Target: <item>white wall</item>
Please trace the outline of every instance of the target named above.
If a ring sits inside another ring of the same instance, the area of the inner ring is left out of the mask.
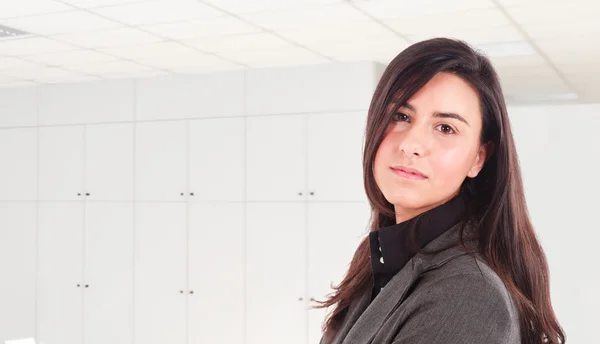
[[[105,326],[119,324],[123,342],[160,340],[160,333],[141,334],[139,327],[168,320],[176,324],[168,330],[188,335],[190,343],[213,339],[224,332],[230,342],[245,335],[247,343],[264,342],[269,335],[276,339],[298,330],[298,343],[315,342],[323,312],[313,311],[308,315],[301,311],[310,297],[325,295],[327,282],[338,279],[365,228],[368,210],[363,199],[360,160],[362,130],[372,92],[384,68],[371,62],[224,73],[204,76],[186,76],[45,86],[0,91],[0,242],[0,305],[0,340],[44,334],[47,344],[75,342],[83,336],[86,344],[109,339]],[[510,106],[509,113],[522,167],[530,213],[550,263],[552,295],[556,313],[572,343],[593,343],[600,304],[600,279],[596,266],[599,261],[594,245],[600,238],[594,216],[600,189],[599,138],[595,131],[600,123],[600,105]],[[47,320],[63,303],[49,303],[42,287],[49,281],[64,281],[65,293],[52,294],[71,298],[76,278],[95,279],[92,287],[66,303],[92,321],[77,325],[80,314]],[[164,318],[148,319],[156,292],[166,293],[179,288],[185,289],[188,303],[179,303],[178,294],[169,296]],[[111,280],[129,294],[120,295],[126,308],[111,325],[105,322],[120,306],[97,296],[114,292],[101,281]],[[66,338],[47,332],[51,326],[83,327]],[[206,321],[200,309],[226,309],[224,314],[211,313],[212,331],[196,324]],[[298,306],[297,326],[281,320],[280,312]],[[292,293],[273,294],[269,281],[299,288]],[[236,255],[228,255],[220,231],[226,231]],[[166,249],[173,256],[169,266],[160,263]],[[111,235],[124,235],[120,246],[111,245]],[[303,247],[296,258],[289,249],[300,241]],[[225,305],[216,293],[227,291],[230,302]],[[77,246],[77,250],[54,257],[52,253]],[[152,279],[162,273],[170,275],[169,281]],[[94,190],[85,201],[76,193]],[[343,249],[331,255],[334,240]],[[113,258],[98,266],[108,251]],[[239,327],[231,327],[231,317],[239,320]],[[166,227],[169,241],[161,242]],[[87,261],[72,262],[84,254]],[[229,332],[220,330],[229,320]],[[156,265],[158,273],[144,270]],[[149,284],[157,284],[156,289],[143,289]],[[280,235],[283,230],[303,231]],[[197,299],[188,293],[195,288]],[[209,283],[203,273],[214,277]],[[116,278],[106,271],[118,271]],[[331,213],[345,214],[332,219]],[[269,265],[276,259],[281,265]]]
[[[596,329],[600,321],[598,310],[600,306],[600,257],[597,246],[600,241],[600,227],[597,218],[600,201],[600,136],[597,131],[600,126],[600,104],[533,106],[509,107],[509,114],[521,165],[529,210],[534,225],[549,261],[552,299],[557,316],[565,330],[569,343],[591,343],[597,341]]]
[[[109,343],[279,343],[295,337],[295,343],[318,342],[324,310],[305,311],[311,298],[323,299],[331,282],[338,282],[366,228],[369,212],[362,186],[361,149],[367,110],[381,67],[369,62],[227,72],[200,76],[185,75],[135,80],[117,80],[0,90],[0,197],[0,274],[4,282],[0,286],[0,340],[33,336],[45,344]]]

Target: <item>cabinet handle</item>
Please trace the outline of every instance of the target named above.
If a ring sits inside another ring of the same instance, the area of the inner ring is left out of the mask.
[[[180,290],[180,293],[183,294],[183,290]]]
[[[312,302],[316,301],[315,300],[314,297],[311,297],[310,300]]]
[[[298,195],[302,196],[303,193],[301,192],[299,192]]]
[[[298,300],[301,301],[304,299],[303,297],[299,297]]]
[[[310,192],[310,195],[314,195],[314,192]]]
[[[90,194],[91,193],[86,193],[86,196],[89,196]]]
[[[182,196],[185,194],[183,192],[179,194]]]
[[[192,192],[189,194],[192,196],[194,196],[194,193]]]
[[[77,284],[77,287],[80,287],[80,284]]]
[[[192,290],[191,289],[190,294],[193,294],[195,292]]]
[[[79,196],[81,196],[81,193],[76,194]]]
[[[85,288],[88,288],[90,286],[87,284],[86,283]]]

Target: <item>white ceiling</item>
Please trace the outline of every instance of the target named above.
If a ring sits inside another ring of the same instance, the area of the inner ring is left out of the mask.
[[[8,87],[112,78],[142,77],[175,73],[200,73],[227,70],[365,60],[388,62],[410,43],[436,36],[456,37],[465,40],[488,54],[498,70],[509,101],[541,101],[552,99],[582,102],[600,102],[600,2],[592,0],[352,0],[27,0],[0,1],[0,24],[31,33],[26,37],[0,38],[0,87]]]

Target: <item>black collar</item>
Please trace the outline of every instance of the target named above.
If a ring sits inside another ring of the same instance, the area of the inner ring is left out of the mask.
[[[414,224],[415,243],[421,248],[460,221],[464,214],[466,204],[464,195],[462,193],[436,208],[431,209],[412,219],[396,224],[384,227],[369,233],[371,257],[371,263],[376,293],[413,257],[416,252],[410,248],[410,226]]]

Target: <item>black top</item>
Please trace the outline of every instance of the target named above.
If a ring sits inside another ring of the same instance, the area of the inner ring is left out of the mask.
[[[372,271],[374,280],[374,284],[371,301],[395,274],[399,272],[404,266],[416,253],[410,249],[410,225],[415,222],[415,241],[421,249],[428,243],[459,222],[465,209],[465,200],[463,194],[459,195],[439,206],[431,209],[412,219],[400,223],[385,227],[369,233]]]

